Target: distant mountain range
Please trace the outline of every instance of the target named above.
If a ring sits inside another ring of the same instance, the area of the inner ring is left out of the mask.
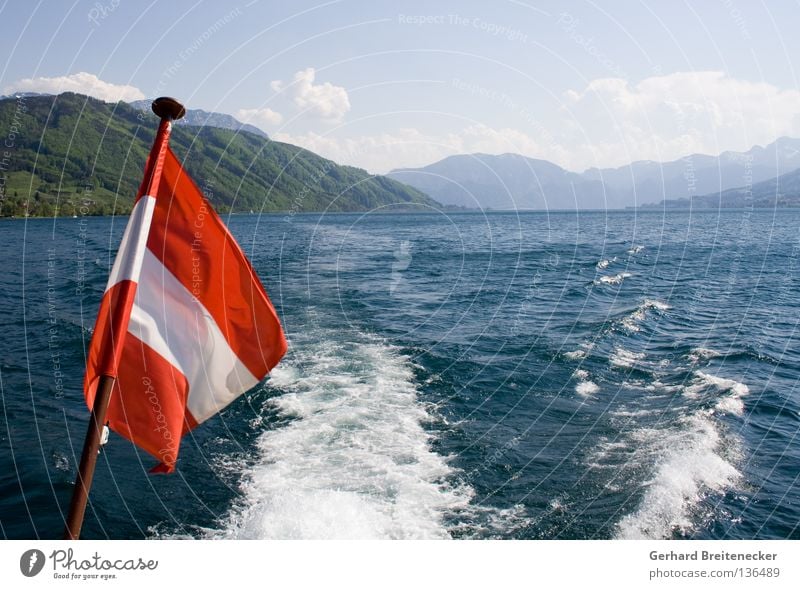
[[[693,197],[694,198],[667,199],[657,204],[643,206],[646,208],[687,208],[702,209],[733,208],[775,208],[800,207],[800,168],[775,178],[740,187]]]
[[[263,131],[225,114],[190,109],[173,134],[176,151],[192,149],[187,165],[191,174],[215,181],[218,203],[235,211],[250,210],[365,210],[391,203],[436,206],[440,203],[467,208],[507,210],[604,209],[635,207],[693,208],[800,206],[800,139],[784,137],[764,147],[756,146],[746,152],[724,152],[718,156],[695,154],[669,162],[638,161],[618,168],[591,168],[582,173],[570,172],[551,162],[515,154],[491,155],[455,155],[421,168],[393,170],[386,177],[373,176],[360,169],[338,165],[303,149],[270,140]],[[72,213],[72,208],[60,206],[82,192],[83,181],[93,187],[94,213],[125,212],[131,201],[115,197],[135,193],[155,123],[148,100],[111,104],[74,94],[52,95],[25,93],[26,112],[16,113],[15,97],[0,98],[0,124],[9,129],[18,115],[24,132],[16,139],[13,156],[0,172],[0,215]],[[142,127],[137,111],[147,112],[152,124]]]
[[[12,144],[0,153],[0,216],[30,216],[73,215],[86,203],[86,214],[121,214],[129,212],[141,178],[145,160],[157,127],[157,118],[150,112],[142,122],[140,111],[123,102],[112,104],[73,93],[66,93],[56,96],[29,96],[19,100],[13,97],[0,100],[0,129],[14,129]],[[273,141],[260,134],[205,125],[200,127],[175,126],[170,145],[220,213],[243,211],[361,211],[374,209],[439,205],[415,189],[382,176],[374,176],[360,169],[336,164],[299,147]]]
[[[187,109],[184,117],[177,122],[178,125],[195,126],[207,126],[214,127],[236,131],[246,131],[266,138],[267,134],[259,128],[247,123],[243,123],[231,115],[221,113],[211,112],[199,109]],[[145,111],[151,112],[152,99],[135,101],[128,103],[134,108]]]
[[[452,156],[423,168],[393,170],[388,176],[418,189],[442,203],[473,208],[508,209],[534,209],[575,208],[575,198],[579,203],[579,208],[603,208],[603,186],[601,182],[585,179],[581,175],[570,172],[548,161],[528,158],[517,154],[492,155],[474,154]]]
[[[477,154],[452,156],[423,168],[393,170],[388,176],[417,188],[442,203],[477,208],[508,209],[588,209],[622,208],[645,205],[655,205],[665,200],[689,199],[699,195],[716,194],[746,185],[754,185],[764,181],[774,181],[779,176],[800,169],[800,139],[784,137],[765,147],[756,146],[746,152],[725,152],[718,156],[695,154],[669,162],[638,161],[618,168],[590,169],[580,174],[568,171],[548,161],[513,154],[495,155]]]

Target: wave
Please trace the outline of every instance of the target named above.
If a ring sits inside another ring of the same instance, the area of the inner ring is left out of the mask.
[[[575,385],[575,392],[584,397],[589,397],[598,391],[599,389],[597,384],[589,379],[589,372],[583,369],[578,369],[574,371],[573,375],[579,382]]]
[[[618,285],[622,283],[625,279],[630,277],[633,275],[627,272],[623,272],[615,275],[604,275],[593,281],[593,285]]]
[[[633,255],[640,253],[644,248],[644,246],[640,245],[635,245],[628,249],[627,252],[628,254]]]
[[[691,350],[688,355],[688,358],[691,363],[694,364],[721,356],[721,353],[711,349],[700,347]]]
[[[588,397],[596,393],[599,389],[598,385],[592,381],[582,381],[576,385],[575,389],[578,394],[584,397]]]
[[[640,331],[640,325],[647,317],[648,312],[654,310],[662,313],[670,308],[670,306],[660,301],[651,299],[646,299],[629,315],[622,319],[621,324],[626,330],[632,333]]]
[[[586,351],[582,349],[578,349],[573,351],[565,352],[564,355],[568,360],[578,360],[582,359],[586,357]]]
[[[292,355],[273,371],[268,385],[285,393],[270,401],[283,415],[294,418],[288,424],[262,434],[258,444],[260,455],[255,464],[245,468],[242,500],[223,518],[222,529],[210,535],[225,538],[304,539],[445,538],[450,537],[443,520],[446,513],[467,508],[473,493],[469,486],[450,484],[455,472],[443,457],[430,450],[431,435],[422,426],[433,418],[418,399],[412,364],[399,350],[378,341],[351,341],[336,343],[330,334],[317,332],[303,342],[292,340]]]
[[[614,366],[622,368],[631,368],[645,358],[645,354],[640,352],[632,352],[619,347],[616,347],[609,358],[609,362]]]
[[[749,394],[749,387],[738,381],[715,376],[697,370],[694,374],[695,378],[692,383],[684,388],[684,395],[690,398],[698,398],[703,395],[712,395],[716,397],[715,408],[722,412],[741,416],[744,412],[744,405],[743,398]]]
[[[617,261],[617,257],[616,256],[610,259],[604,259],[600,261],[596,264],[596,269],[601,270],[606,269],[610,264],[615,262]]]
[[[644,484],[646,489],[639,507],[634,513],[624,516],[618,524],[617,537],[623,539],[661,539],[670,538],[677,534],[688,535],[703,518],[697,516],[703,500],[711,494],[721,494],[738,485],[742,476],[726,455],[730,453],[730,448],[725,447],[722,436],[711,418],[713,411],[701,411],[681,419],[677,430],[670,433],[656,427],[642,433],[651,440],[661,458],[657,461],[654,476]]]
[[[668,397],[680,392],[683,390],[683,386],[679,384],[671,384],[665,383],[657,378],[650,380],[646,380],[638,379],[626,380],[619,384],[621,389],[640,391],[645,391],[650,394],[649,398]],[[661,363],[657,367],[662,368]]]

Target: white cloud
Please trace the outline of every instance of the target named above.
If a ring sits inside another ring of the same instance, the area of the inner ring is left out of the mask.
[[[95,75],[85,72],[58,77],[42,77],[21,79],[4,88],[4,94],[12,94],[18,92],[36,92],[50,94],[58,94],[64,92],[73,92],[91,96],[107,102],[143,100],[146,96],[136,87],[128,85],[118,85],[102,81]]]
[[[283,116],[279,113],[269,108],[263,108],[259,109],[240,109],[235,114],[236,118],[243,122],[253,124],[262,128],[278,125],[283,121]]]
[[[347,92],[343,87],[335,86],[328,82],[315,85],[314,82],[316,74],[314,68],[307,68],[294,74],[292,81],[288,83],[277,80],[271,82],[271,88],[277,92],[285,92],[297,107],[305,111],[310,115],[325,121],[334,122],[341,121],[346,113],[350,110],[350,104]]]
[[[344,129],[329,135],[280,133],[275,139],[300,145],[336,161],[365,168],[378,173],[401,167],[420,167],[457,153],[500,153],[511,152],[551,161],[578,173],[589,167],[613,167],[644,159],[670,161],[692,153],[717,154],[725,150],[745,151],[756,145],[765,145],[784,135],[800,136],[799,90],[785,90],[764,82],[753,82],[733,78],[721,72],[681,72],[647,78],[634,85],[622,78],[605,78],[592,81],[584,89],[565,91],[558,115],[545,118],[539,127],[531,131],[530,121],[520,118],[518,128],[513,124],[498,128],[483,124],[473,124],[455,132],[435,134],[409,128],[380,134],[343,137]]]
[[[770,84],[737,79],[717,71],[681,72],[644,79],[635,86],[620,78],[595,79],[581,92],[567,91],[562,109],[564,136],[559,138],[563,144],[573,146],[575,162],[584,166],[622,165],[631,160],[644,159],[667,161],[692,153],[716,154],[726,150],[744,151],[756,144],[767,144],[781,135],[800,135],[800,118],[797,114],[800,94],[797,90],[783,90]]]

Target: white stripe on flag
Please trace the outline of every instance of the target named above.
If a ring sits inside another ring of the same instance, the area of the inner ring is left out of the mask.
[[[241,394],[259,382],[236,355],[211,315],[192,295],[190,291],[160,262],[153,253],[145,249],[138,287],[128,330],[177,368],[186,378],[189,384],[187,407],[196,421],[200,423],[217,413]]]
[[[119,282],[127,279],[137,283],[141,267],[156,200],[153,196],[143,196],[136,202],[124,232],[122,240],[106,286],[106,291]]]

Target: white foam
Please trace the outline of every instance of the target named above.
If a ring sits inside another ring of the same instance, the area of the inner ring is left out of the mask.
[[[680,391],[683,387],[680,385],[671,385],[664,383],[657,379],[649,382],[642,380],[636,379],[629,381],[623,381],[620,386],[627,389],[640,389],[655,393],[670,394]]]
[[[680,385],[670,385],[663,383],[659,380],[655,380],[644,386],[645,390],[656,392],[673,393],[679,391],[681,387]]]
[[[272,374],[269,385],[286,392],[270,402],[284,414],[297,418],[286,425],[262,434],[258,443],[260,458],[246,471],[242,501],[224,517],[222,529],[210,535],[224,538],[301,539],[449,538],[443,520],[445,512],[467,508],[472,495],[471,488],[448,483],[454,473],[444,458],[429,449],[430,436],[421,425],[432,418],[418,399],[411,362],[396,349],[377,341],[355,341],[355,337],[342,344],[332,343],[332,334],[311,331],[306,341],[292,340],[291,353]]]
[[[722,354],[714,350],[706,348],[699,347],[692,349],[688,355],[689,360],[694,364],[695,364],[701,361],[718,357]]]
[[[596,393],[599,389],[598,385],[592,381],[586,380],[578,383],[575,388],[576,392],[580,395],[584,397],[588,397]]]
[[[665,311],[671,308],[668,304],[654,299],[646,299],[641,305],[646,309],[653,309],[661,311]]]
[[[598,385],[590,380],[590,375],[587,370],[578,368],[573,373],[573,377],[579,380],[575,387],[576,393],[584,397],[588,397],[596,393],[599,389]]]
[[[616,347],[609,359],[610,363],[615,366],[625,368],[631,368],[645,357],[645,353],[638,353],[629,351],[619,347]]]
[[[654,477],[646,483],[647,489],[639,507],[635,512],[622,518],[618,525],[618,537],[625,539],[659,539],[670,538],[675,530],[686,534],[692,530],[697,519],[693,514],[699,503],[710,493],[721,493],[737,485],[741,477],[739,471],[721,455],[722,439],[708,412],[699,412],[682,420],[680,431],[667,435],[663,431],[655,430],[661,440],[660,450],[665,453],[657,464]]]
[[[630,332],[636,332],[640,331],[640,323],[646,319],[649,312],[654,310],[659,312],[663,312],[671,308],[669,305],[660,301],[651,299],[646,299],[632,312],[621,321],[623,327]]]
[[[612,415],[616,417],[641,417],[651,415],[658,412],[658,410],[652,409],[640,409],[634,410],[620,409],[612,412]]]
[[[461,538],[480,539],[506,539],[518,530],[529,529],[536,520],[529,515],[525,505],[518,504],[508,508],[500,508],[471,504],[466,510],[456,511],[452,531]]]
[[[564,355],[567,359],[572,360],[578,360],[584,358],[586,355],[586,351],[581,349],[572,351],[568,352],[567,351]]]
[[[602,270],[606,268],[612,263],[616,261],[618,259],[615,257],[611,259],[606,259],[599,261],[596,265],[597,270]]]
[[[644,314],[639,314],[637,311],[630,316],[626,317],[621,321],[622,325],[628,332],[633,333],[640,331],[640,327],[639,322],[644,319]]]
[[[644,246],[640,245],[634,245],[633,247],[628,250],[627,249],[627,253],[632,255],[636,254],[640,252],[644,249]]]
[[[717,410],[722,412],[740,416],[744,415],[744,403],[740,398],[734,397],[721,397],[714,406]]]
[[[590,468],[601,469],[612,469],[619,470],[638,465],[642,462],[640,457],[644,454],[644,450],[647,446],[640,441],[634,440],[634,444],[627,438],[614,441],[610,441],[606,438],[601,438],[601,441],[594,448],[588,459],[587,464]],[[624,458],[624,465],[620,467],[619,460],[620,456]]]
[[[598,279],[594,281],[595,285],[607,284],[616,285],[620,284],[627,278],[631,277],[633,275],[627,272],[623,272],[615,275],[607,275],[599,277]]]
[[[744,405],[742,398],[749,394],[749,387],[738,381],[715,376],[699,371],[694,371],[695,378],[692,383],[684,388],[684,395],[690,398],[697,398],[704,393],[714,393],[720,395],[715,406],[717,410],[736,415],[743,415]]]

